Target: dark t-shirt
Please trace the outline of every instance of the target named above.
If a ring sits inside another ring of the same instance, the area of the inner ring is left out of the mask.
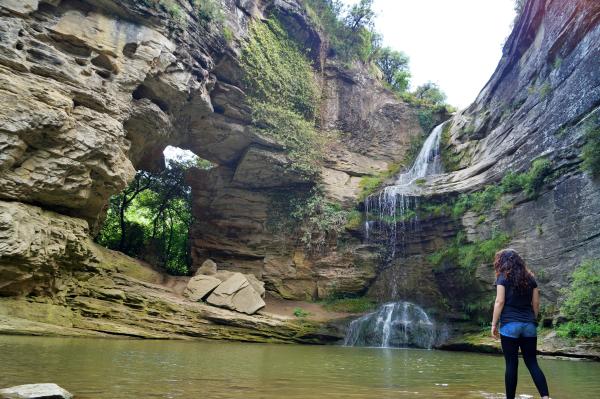
[[[532,303],[533,289],[537,287],[537,284],[534,278],[530,275],[530,283],[528,288],[524,292],[520,292],[513,287],[511,283],[502,274],[496,280],[495,285],[503,285],[505,288],[505,304],[500,317],[500,323],[505,324],[511,322],[531,322],[536,323],[535,314],[533,310]]]

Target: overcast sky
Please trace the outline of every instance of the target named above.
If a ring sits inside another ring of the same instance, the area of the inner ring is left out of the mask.
[[[383,35],[384,45],[403,51],[410,57],[410,66],[412,74],[412,88],[429,80],[438,83],[448,97],[448,102],[460,108],[466,107],[474,100],[493,72],[501,56],[501,47],[509,33],[512,21],[515,13],[513,9],[514,0],[375,0],[374,7],[377,14],[376,30]],[[347,4],[355,4],[358,0],[342,0]]]

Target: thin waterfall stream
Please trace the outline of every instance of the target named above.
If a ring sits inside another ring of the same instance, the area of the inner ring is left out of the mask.
[[[398,239],[398,227],[404,237],[418,226],[418,216],[409,212],[418,207],[418,180],[443,172],[440,150],[440,143],[444,123],[434,127],[409,170],[398,175],[393,185],[387,186],[378,193],[367,197],[365,201],[365,236],[369,241],[371,230],[376,229],[387,239],[387,260],[395,258]],[[377,311],[366,314],[350,323],[343,344],[349,346],[405,347],[431,348],[441,336],[440,330],[422,308],[415,304],[404,301],[383,304]],[[392,297],[397,297],[394,284]]]

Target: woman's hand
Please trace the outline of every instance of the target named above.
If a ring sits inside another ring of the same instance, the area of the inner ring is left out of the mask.
[[[492,324],[491,329],[491,336],[496,339],[500,338],[499,337],[498,326],[494,324]]]

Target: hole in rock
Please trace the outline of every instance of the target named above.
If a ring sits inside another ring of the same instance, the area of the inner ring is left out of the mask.
[[[19,50],[23,50],[24,46],[24,44],[20,41],[18,41],[15,46],[16,49]]]
[[[214,108],[214,112],[220,114],[224,114],[225,112],[225,111],[224,107],[218,105],[214,105],[213,108]]]
[[[185,180],[186,172],[192,167],[207,169],[215,165],[197,156],[193,152],[169,146],[164,149],[165,163],[163,169],[153,172],[138,170],[135,177],[123,191],[112,196],[109,201],[105,218],[102,227],[94,239],[98,243],[103,246],[142,260],[172,275],[186,275],[190,273],[191,259],[191,249],[188,243],[189,232],[194,220],[192,213],[192,192]]]
[[[112,74],[108,71],[104,70],[95,70],[96,73],[100,76],[105,79],[110,79],[111,75]]]
[[[98,67],[106,70],[111,72],[115,72],[116,74],[116,68],[112,61],[111,61],[109,57],[104,54],[99,54],[98,56],[94,57],[91,61],[92,64]]]
[[[137,100],[141,99],[146,98],[158,106],[163,112],[169,112],[169,107],[167,103],[159,98],[146,86],[142,84],[136,88],[132,94],[132,97]]]
[[[130,58],[132,58],[136,52],[138,47],[138,44],[136,43],[127,43],[123,48],[123,50],[122,51],[124,55]]]

